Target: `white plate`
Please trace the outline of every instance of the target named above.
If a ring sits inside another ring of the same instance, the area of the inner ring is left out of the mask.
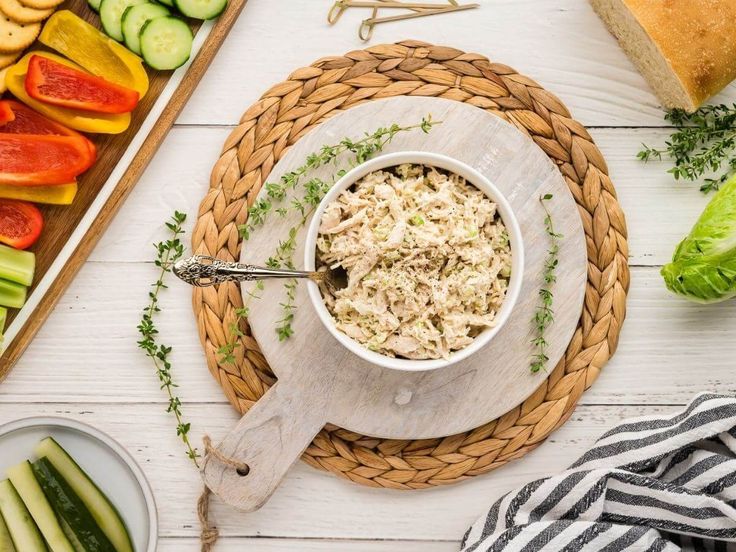
[[[153,552],[156,548],[158,529],[157,513],[152,490],[141,469],[127,451],[109,436],[90,426],[73,420],[56,417],[30,417],[0,426],[0,479],[4,478],[6,469],[29,458],[36,459],[33,451],[37,443],[50,435],[69,453],[108,497],[123,518],[132,539],[136,552]]]

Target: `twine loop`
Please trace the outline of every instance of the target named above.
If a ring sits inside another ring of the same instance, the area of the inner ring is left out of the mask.
[[[197,510],[201,531],[200,529],[201,552],[208,552],[213,548],[219,537],[219,533],[218,529],[210,524],[209,513],[209,509],[212,492],[206,483],[197,503]],[[203,440],[203,444],[205,452],[204,465],[213,457],[222,463],[235,469],[239,475],[244,476],[248,474],[250,469],[247,463],[246,463],[225,455],[213,445],[209,435],[204,435]]]

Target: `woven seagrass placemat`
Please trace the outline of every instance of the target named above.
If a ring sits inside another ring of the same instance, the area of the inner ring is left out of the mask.
[[[376,99],[405,95],[439,97],[464,102],[498,115],[529,135],[559,168],[578,205],[586,236],[588,256],[588,278],[584,307],[579,324],[563,358],[531,397],[503,416],[467,433],[422,440],[392,440],[369,437],[329,425],[318,435],[302,457],[309,464],[361,484],[400,489],[416,489],[453,483],[490,471],[529,452],[568,419],[583,392],[591,385],[615,350],[625,314],[629,278],[626,224],[604,158],[585,128],[573,119],[563,103],[533,80],[483,56],[416,41],[402,41],[321,59],[292,73],[287,80],[272,87],[246,111],[226,141],[211,176],[210,187],[201,204],[192,240],[193,251],[227,260],[239,260],[241,243],[237,228],[247,219],[247,208],[255,199],[261,186],[286,149],[316,125],[345,109]],[[276,380],[245,323],[235,315],[243,300],[238,285],[227,284],[214,288],[195,288],[193,306],[209,368],[231,403],[243,414]],[[232,339],[232,328],[237,322],[243,335],[233,353],[234,362],[226,362],[216,351]]]

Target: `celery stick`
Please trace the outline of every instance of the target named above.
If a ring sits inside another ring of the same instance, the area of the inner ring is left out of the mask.
[[[20,308],[25,304],[27,288],[26,287],[14,282],[0,279],[0,306],[15,308]]]
[[[7,314],[7,309],[3,307],[0,307],[0,336],[3,333],[5,326]]]
[[[32,252],[17,250],[0,244],[0,278],[26,286],[30,286],[32,282],[35,269],[35,256]]]

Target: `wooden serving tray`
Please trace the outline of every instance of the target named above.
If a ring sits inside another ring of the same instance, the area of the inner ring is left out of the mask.
[[[395,124],[406,127],[428,115],[441,123],[427,134],[417,131],[397,134],[376,157],[392,152],[425,152],[442,154],[469,165],[491,181],[507,199],[521,227],[524,255],[517,257],[512,270],[522,271],[521,292],[508,320],[486,346],[461,362],[426,371],[399,371],[375,365],[350,352],[332,336],[319,319],[302,280],[295,290],[294,336],[280,342],[275,330],[276,321],[283,316],[284,287],[280,280],[267,280],[255,299],[247,301],[255,284],[242,284],[243,297],[253,315],[248,318],[252,335],[279,380],[260,398],[219,446],[225,456],[248,464],[250,472],[245,477],[221,462],[211,461],[204,466],[205,481],[213,492],[232,506],[249,512],[260,507],[275,489],[282,477],[324,426],[331,424],[359,434],[402,440],[430,439],[471,430],[517,407],[545,382],[549,372],[531,373],[529,365],[535,353],[533,323],[550,244],[544,222],[546,214],[538,198],[550,193],[553,197],[547,205],[557,232],[561,234],[554,292],[554,323],[547,331],[549,367],[557,366],[575,332],[585,298],[587,267],[585,232],[575,200],[557,166],[531,138],[500,118],[460,102],[440,98],[402,97],[371,101],[335,115],[295,143],[273,169],[266,182],[278,182],[282,175],[297,169],[308,155],[345,137],[358,139],[363,133]],[[274,216],[251,232],[240,253],[242,263],[263,265],[303,216],[293,208],[283,217]],[[341,156],[333,163],[311,170],[308,176],[329,182],[337,169],[350,167],[350,156]],[[304,270],[305,227],[298,232],[294,265]],[[278,205],[285,206],[302,193],[289,192]],[[267,195],[265,186],[258,197]]]
[[[4,378],[26,348],[61,296],[136,183],[181,111],[248,0],[230,0],[227,8],[216,21],[203,23],[196,31],[190,62],[175,71],[157,71],[149,69],[150,89],[132,114],[131,126],[119,135],[88,135],[97,146],[98,154],[95,164],[79,178],[79,190],[72,205],[64,206],[38,205],[44,214],[45,226],[41,237],[31,250],[36,254],[36,275],[25,306],[21,310],[9,309],[0,364],[0,380]],[[99,18],[87,5],[86,0],[72,0],[58,8],[71,10],[99,28]],[[41,47],[36,43],[31,48]]]

